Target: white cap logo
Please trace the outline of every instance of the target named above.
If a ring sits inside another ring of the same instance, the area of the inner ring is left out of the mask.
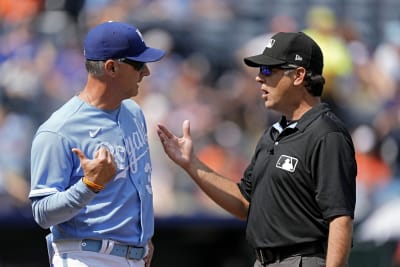
[[[142,41],[143,42],[144,42],[143,37],[140,31],[138,30],[140,29],[136,29],[136,32],[140,37]]]
[[[295,57],[295,59],[293,60],[298,61],[302,61],[303,59],[300,55],[296,54]]]
[[[275,42],[275,39],[269,39],[269,40],[266,46],[268,48],[272,48]]]

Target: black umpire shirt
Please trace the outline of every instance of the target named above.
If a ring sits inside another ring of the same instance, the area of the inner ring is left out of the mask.
[[[355,201],[355,179],[357,171],[354,148],[350,135],[343,124],[332,112],[326,103],[322,103],[307,111],[298,122],[287,123],[285,117],[266,131],[257,144],[254,155],[250,164],[245,171],[242,179],[238,185],[243,195],[250,203],[246,233],[249,243],[255,248],[275,247],[284,246],[319,240],[327,240],[328,232],[328,220],[337,216],[346,215],[354,217]]]

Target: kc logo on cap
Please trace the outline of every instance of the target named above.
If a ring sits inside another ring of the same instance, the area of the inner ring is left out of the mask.
[[[144,41],[143,37],[140,31],[138,30],[140,29],[136,29],[136,32],[142,41],[143,43]]]

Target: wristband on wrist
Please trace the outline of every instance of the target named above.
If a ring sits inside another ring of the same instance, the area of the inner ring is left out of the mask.
[[[83,177],[82,180],[85,185],[86,185],[95,192],[97,193],[98,192],[104,189],[104,186],[102,185],[100,185],[89,180],[85,177]]]

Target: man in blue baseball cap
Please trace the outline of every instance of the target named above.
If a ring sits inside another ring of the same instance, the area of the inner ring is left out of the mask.
[[[151,180],[151,166],[145,118],[139,106],[132,98],[138,94],[139,85],[143,78],[150,75],[150,71],[146,63],[161,60],[165,51],[149,47],[145,43],[139,30],[132,25],[120,22],[106,22],[96,26],[88,32],[84,44],[85,65],[88,73],[87,82],[82,91],[53,113],[49,119],[40,126],[33,140],[31,158],[31,190],[29,196],[32,202],[33,217],[42,228],[50,228],[51,233],[47,238],[51,266],[97,266],[132,266],[137,267],[150,266],[153,250],[151,241],[154,231],[154,221]]]

